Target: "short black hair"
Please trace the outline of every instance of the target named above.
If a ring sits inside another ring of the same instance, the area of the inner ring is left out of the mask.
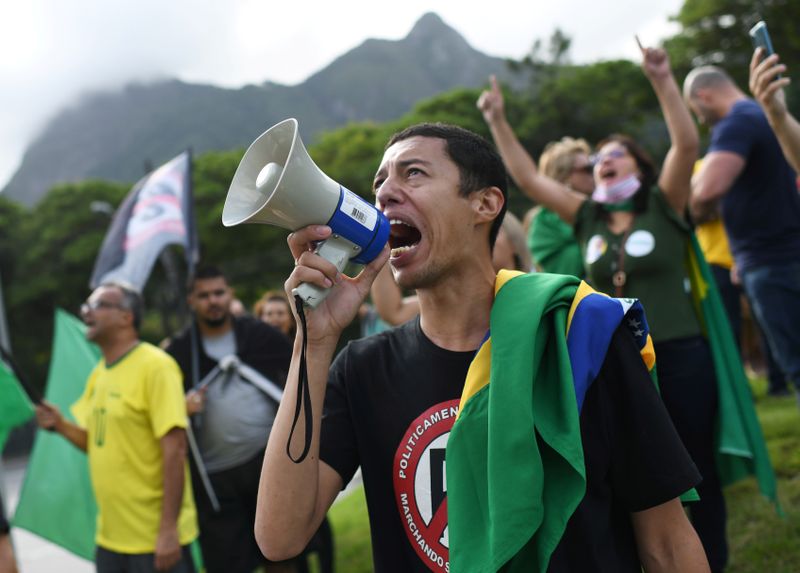
[[[187,280],[187,292],[191,293],[194,289],[195,284],[197,280],[221,278],[227,283],[227,278],[220,268],[212,264],[203,264],[197,266],[193,272],[189,276]]]
[[[115,280],[104,282],[99,286],[119,289],[122,295],[122,299],[121,303],[122,308],[131,312],[133,316],[133,326],[137,333],[140,331],[141,324],[144,311],[143,299],[141,293],[131,284],[123,281]]]
[[[504,202],[500,212],[491,225],[489,239],[490,247],[493,247],[507,209],[508,195],[508,179],[502,159],[492,144],[476,133],[454,125],[442,123],[420,123],[409,127],[392,135],[385,147],[387,149],[398,142],[415,137],[425,137],[445,140],[445,151],[459,169],[460,181],[460,192],[462,196],[467,196],[473,192],[493,186],[501,190]]]

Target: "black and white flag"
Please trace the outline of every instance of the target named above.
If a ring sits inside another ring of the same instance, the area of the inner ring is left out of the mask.
[[[188,150],[144,177],[135,185],[115,214],[96,261],[90,284],[94,288],[106,281],[115,280],[127,282],[138,289],[142,290],[160,253],[168,244],[183,244],[190,267],[197,261],[197,243],[194,225],[191,186],[191,155]]]

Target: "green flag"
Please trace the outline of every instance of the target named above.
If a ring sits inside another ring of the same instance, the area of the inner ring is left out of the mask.
[[[58,434],[40,431],[37,435],[13,521],[14,525],[32,532],[86,559],[93,559],[97,508],[91,486],[86,455]],[[82,394],[88,376],[101,357],[99,350],[85,339],[83,323],[67,313],[58,309],[55,318],[55,335],[45,398],[59,408],[65,417],[72,419],[69,408]]]
[[[13,428],[28,421],[33,415],[33,406],[21,387],[18,380],[2,361],[0,361],[0,453],[3,449],[8,435]]]
[[[753,402],[750,389],[720,295],[697,240],[693,233],[687,254],[687,266],[692,286],[692,294],[701,323],[707,334],[716,372],[719,404],[718,411],[716,445],[716,462],[722,485],[726,486],[749,476],[754,476],[762,494],[774,503],[779,514],[783,513],[778,501],[776,479]]]

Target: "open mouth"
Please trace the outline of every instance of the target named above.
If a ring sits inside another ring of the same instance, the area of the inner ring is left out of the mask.
[[[389,243],[391,250],[391,257],[397,257],[414,249],[419,243],[421,239],[421,234],[418,229],[409,223],[396,219],[390,219],[390,230]]]
[[[610,181],[616,178],[617,174],[616,170],[614,169],[609,169],[601,171],[600,176],[601,180],[606,181]]]

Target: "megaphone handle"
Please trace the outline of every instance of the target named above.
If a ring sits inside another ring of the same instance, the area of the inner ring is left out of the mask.
[[[335,265],[339,272],[342,272],[349,259],[357,255],[361,249],[355,244],[339,235],[335,234],[319,244],[315,252],[327,260]],[[316,308],[324,299],[329,293],[331,289],[325,289],[309,283],[302,283],[292,291],[293,295],[300,296],[306,306]]]

